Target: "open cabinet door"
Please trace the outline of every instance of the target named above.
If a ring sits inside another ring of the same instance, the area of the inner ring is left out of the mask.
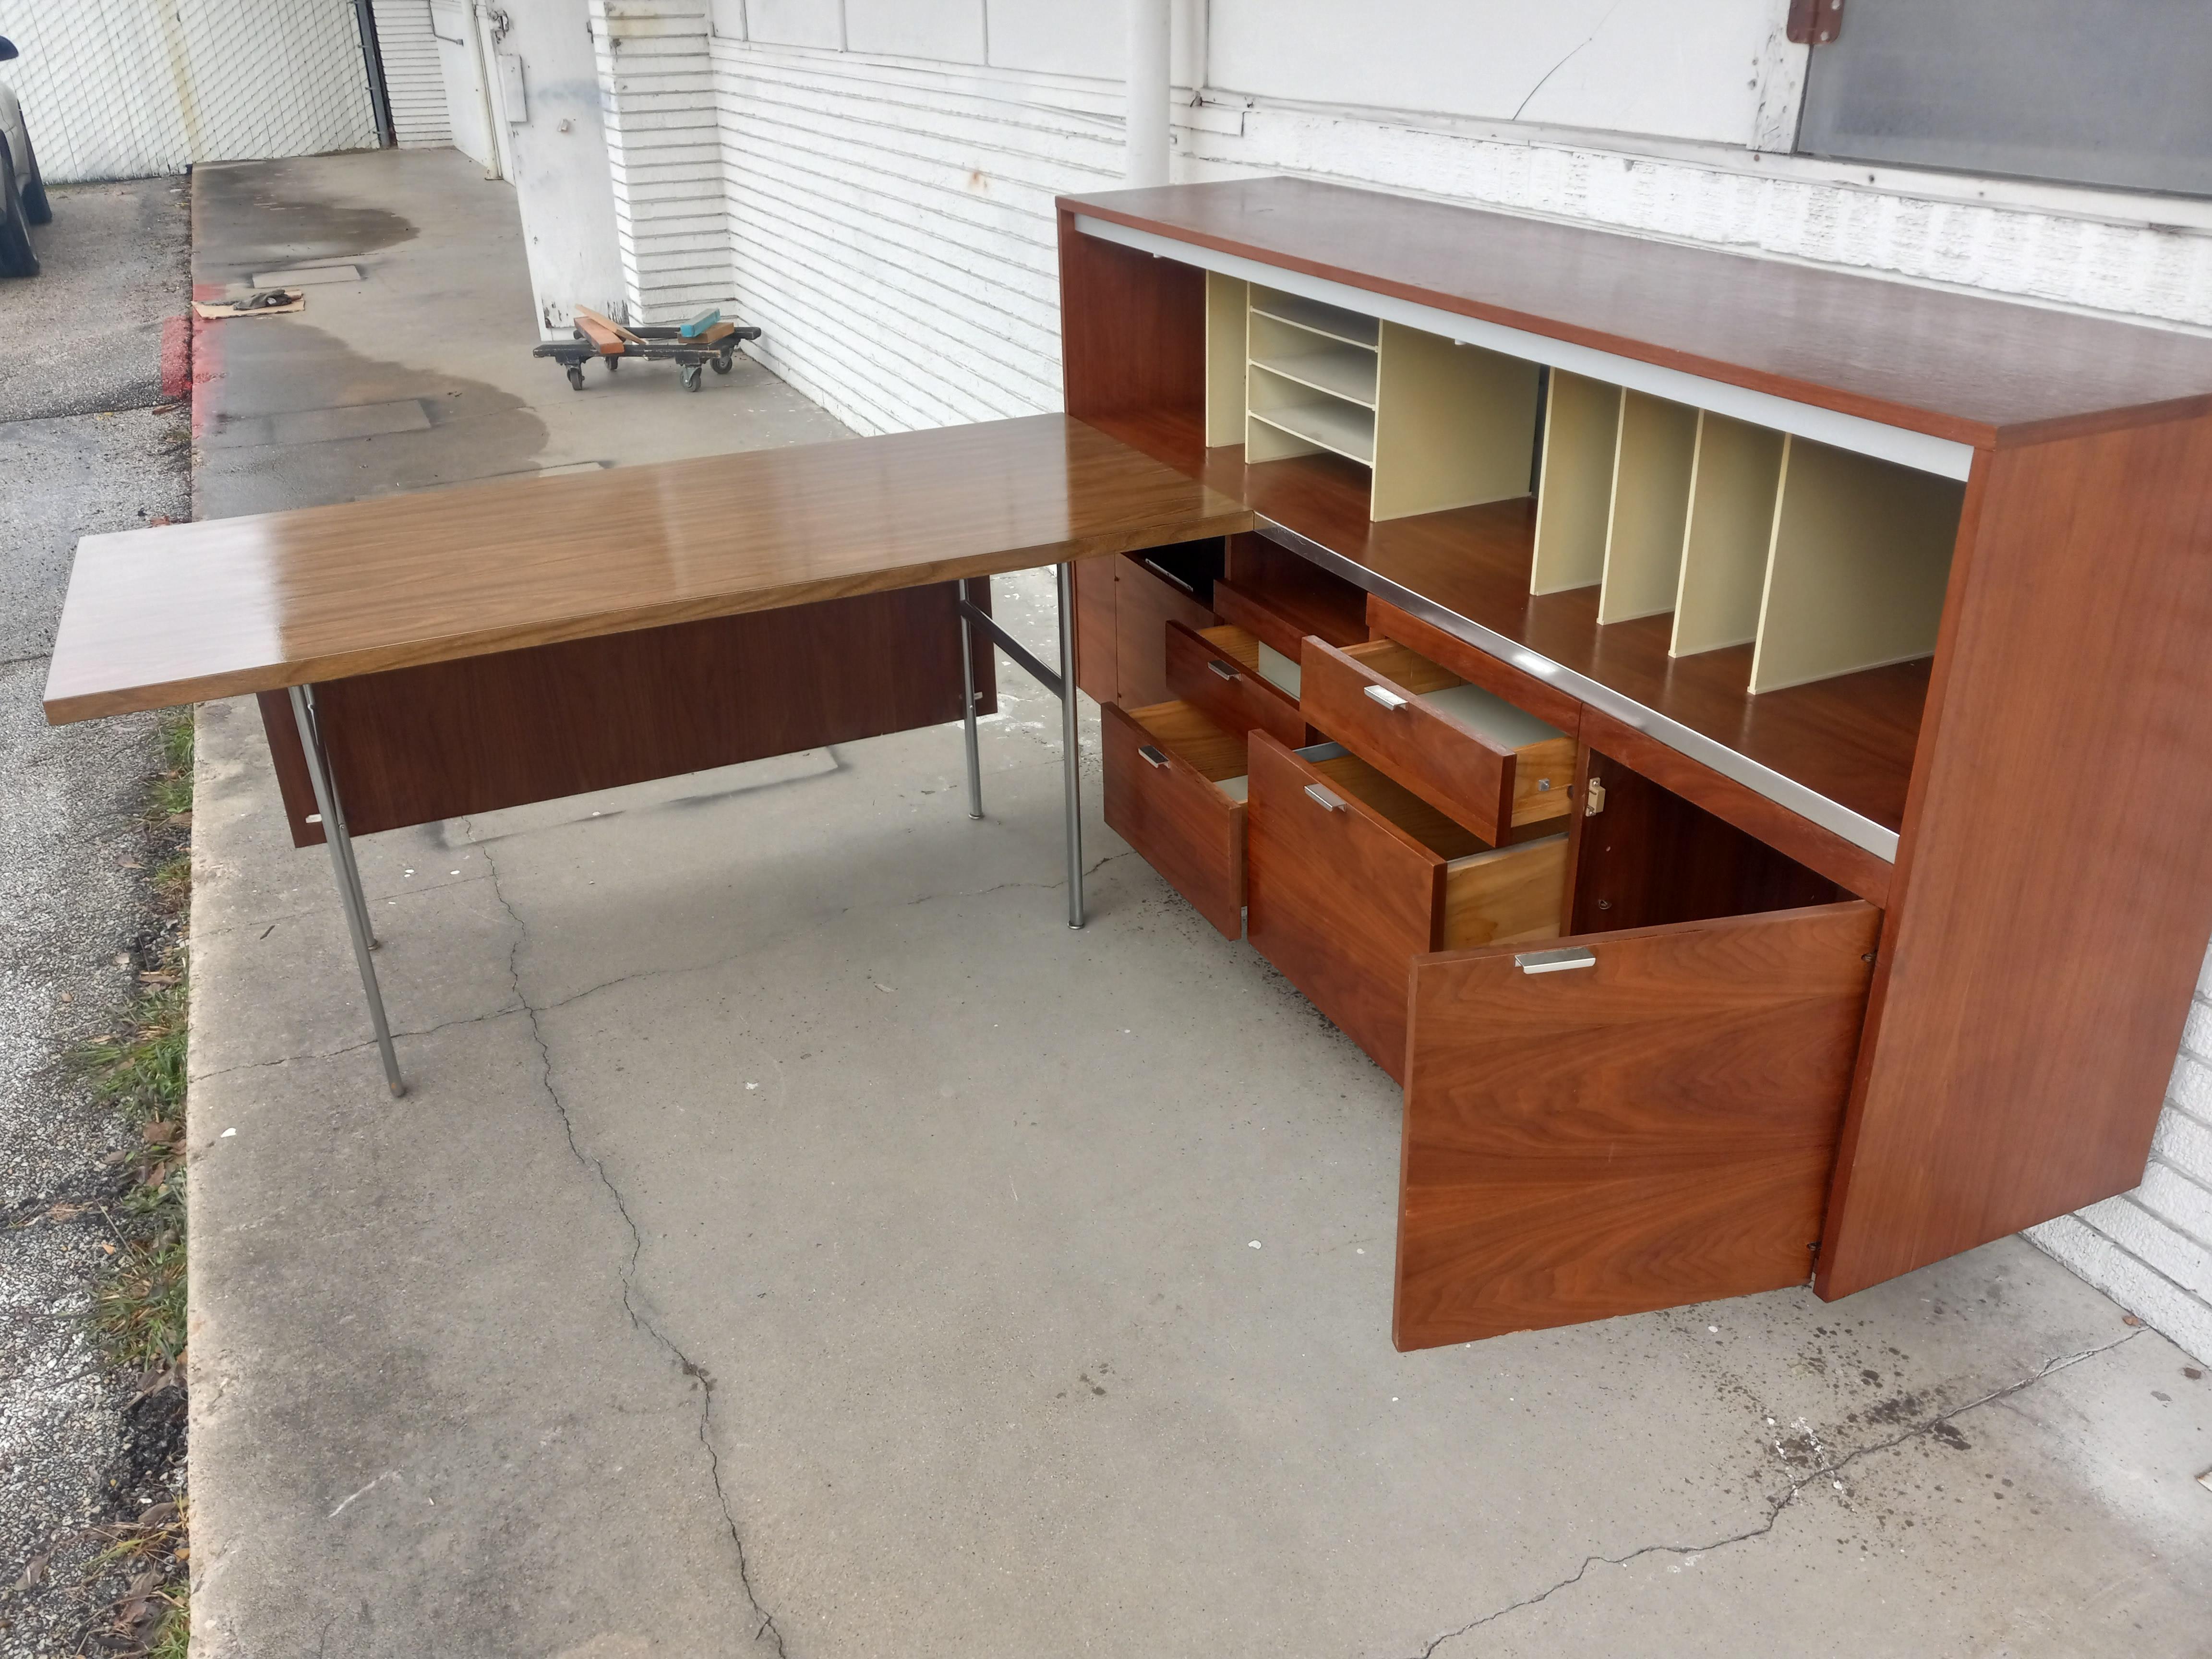
[[[1424,957],[1413,964],[1393,1340],[1404,1351],[1778,1288],[1807,1280],[1861,1029],[1881,912],[1858,901]]]

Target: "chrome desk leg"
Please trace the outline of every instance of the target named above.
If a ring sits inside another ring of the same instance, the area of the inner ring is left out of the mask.
[[[1059,690],[1063,709],[1065,812],[1069,892],[1069,927],[1079,929],[1085,925],[1082,839],[1079,798],[1079,719],[1078,693],[1073,677],[1075,650],[1075,618],[1072,563],[1063,562],[1057,567],[1058,629],[1060,671]]]
[[[353,848],[321,734],[312,686],[293,686],[289,694],[327,842],[387,1083],[394,1098],[405,1094],[371,954],[375,944]]]
[[[960,629],[969,811],[971,819],[980,819],[983,817],[980,773],[979,738],[975,681],[973,628],[964,610],[960,611]],[[964,605],[968,600],[968,580],[963,578],[957,582],[957,599]]]

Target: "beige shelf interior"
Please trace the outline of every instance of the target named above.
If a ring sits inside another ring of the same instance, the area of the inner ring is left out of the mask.
[[[1691,407],[1624,388],[1620,399],[1598,617],[1601,625],[1668,612],[1674,608],[1679,585],[1699,411]]]
[[[1784,440],[1778,498],[1754,650],[1750,690],[1759,693],[1927,655],[1934,650],[1963,501],[1964,483],[1792,436]]]
[[[1678,657],[1748,642],[1755,638],[1772,530],[1784,439],[1781,433],[1706,411],[1700,413],[1670,653]]]
[[[1380,330],[1371,518],[1382,520],[1516,497],[1528,494],[1534,456],[1540,374],[1535,364],[1385,321]]]
[[[1531,592],[1539,595],[1596,585],[1603,575],[1620,405],[1620,387],[1554,368],[1550,376],[1545,414],[1541,469],[1538,495]]]
[[[1294,326],[1322,337],[1372,349],[1377,346],[1379,323],[1376,319],[1311,300],[1254,285],[1249,291],[1252,312]]]
[[[1246,386],[1248,283],[1210,271],[1206,275],[1206,443],[1208,447],[1232,446],[1245,441],[1247,394]]]
[[[1289,379],[1255,362],[1250,367],[1249,382],[1248,459],[1257,461],[1325,449],[1370,466],[1375,463],[1376,417],[1370,409]],[[1284,451],[1279,441],[1285,438],[1298,447]]]
[[[1249,338],[1250,360],[1280,376],[1371,409],[1376,404],[1378,355],[1376,349],[1351,344],[1285,324],[1256,312],[1250,313]]]

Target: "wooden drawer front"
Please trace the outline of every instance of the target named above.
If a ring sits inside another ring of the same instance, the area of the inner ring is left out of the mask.
[[[1248,630],[1232,625],[1198,630],[1172,621],[1166,625],[1166,678],[1171,695],[1200,708],[1219,726],[1233,733],[1264,729],[1294,748],[1307,743],[1307,725],[1296,697],[1266,679],[1260,672],[1261,641]]]
[[[1220,932],[1231,939],[1243,935],[1247,803],[1220,788],[1217,779],[1239,777],[1243,771],[1243,739],[1223,732],[1188,704],[1174,702],[1128,711],[1112,704],[1102,705],[1105,821]]]
[[[1492,842],[1510,842],[1515,829],[1568,815],[1576,743],[1393,641],[1382,641],[1341,649],[1310,637],[1302,653],[1302,707],[1309,722]],[[1497,715],[1485,730],[1424,700],[1424,694],[1461,690],[1466,699],[1484,701]]]
[[[1413,957],[1441,947],[1447,860],[1330,776],[1265,732],[1255,732],[1250,740],[1248,898],[1249,942],[1395,1079],[1403,1080],[1408,975]]]

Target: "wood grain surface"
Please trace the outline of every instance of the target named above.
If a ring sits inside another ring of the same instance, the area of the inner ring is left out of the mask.
[[[1238,504],[1084,423],[1054,415],[545,478],[537,478],[88,538],[81,542],[49,671],[45,711],[54,723],[971,575],[989,574],[1243,530],[1250,517]]]
[[[1426,957],[1413,964],[1393,1331],[1397,1346],[1408,1350],[1783,1287],[1807,1279],[1863,1009],[1880,914],[1856,902],[1588,937],[1595,967],[1534,975],[1517,969],[1513,946]]]
[[[1250,943],[1394,1078],[1404,1080],[1407,975],[1411,959],[1441,945],[1446,860],[1264,732],[1254,732],[1249,740],[1250,781],[1247,835],[1247,929]],[[1305,792],[1314,783],[1333,789],[1346,805],[1331,811]]]
[[[1101,708],[1104,821],[1224,936],[1235,940],[1243,935],[1247,804],[1216,788],[1213,777],[1242,775],[1243,742],[1216,729],[1212,744],[1178,741],[1178,732],[1196,712],[1178,702],[1127,710],[1109,703]],[[1149,746],[1165,763],[1155,764],[1139,752]],[[1233,760],[1216,753],[1224,744],[1234,747]]]
[[[2212,340],[2008,301],[1299,179],[1270,177],[1061,198],[1060,214],[1082,213],[1376,292],[1976,446],[2021,441],[2212,410]]]
[[[1608,720],[1593,721],[1583,787],[1595,781],[1603,790],[1602,811],[1583,817],[1569,928],[1578,933],[1593,933],[1832,903],[1849,896],[1837,883],[1647,776],[1607,748]]]
[[[1115,582],[1115,700],[1127,708],[1160,702],[1182,696],[1171,687],[1166,663],[1166,629],[1171,622],[1195,629],[1213,624],[1214,611],[1130,556],[1111,560]]]
[[[1258,638],[1247,630],[1230,625],[1197,630],[1171,620],[1165,626],[1165,677],[1171,695],[1200,708],[1224,729],[1239,732],[1266,729],[1285,744],[1299,747],[1313,740],[1297,701],[1261,676]]]
[[[1351,749],[1395,780],[1437,805],[1486,840],[1496,843],[1509,835],[1513,821],[1518,760],[1517,754],[1418,701],[1418,693],[1439,688],[1421,682],[1435,674],[1395,679],[1386,672],[1390,660],[1363,661],[1316,638],[1305,641],[1301,660],[1301,707],[1316,728]],[[1370,684],[1406,697],[1403,705],[1387,710],[1364,695]],[[1383,649],[1421,663],[1414,654],[1392,644]],[[1560,811],[1566,805],[1564,787],[1559,793]]]
[[[2212,920],[2212,418],[1997,453],[1954,565],[1923,764],[1916,775],[1869,1023],[1872,1043],[1852,1103],[1820,1264],[1823,1294],[1840,1295],[2129,1189],[2140,1182]]]
[[[350,829],[356,834],[451,818],[959,720],[960,653],[952,584],[935,584],[353,677],[318,688],[326,742]],[[258,694],[294,844],[319,843],[324,839],[286,693]],[[979,650],[975,662],[981,713],[994,709],[994,654]]]

